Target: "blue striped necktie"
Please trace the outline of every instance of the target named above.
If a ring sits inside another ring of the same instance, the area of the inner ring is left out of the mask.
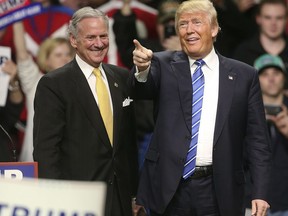
[[[192,76],[192,83],[193,95],[192,100],[193,98],[192,105],[192,127],[191,131],[192,137],[191,141],[187,155],[186,161],[184,167],[183,178],[185,179],[192,175],[194,173],[196,161],[196,156],[198,140],[198,134],[200,125],[200,121],[202,108],[202,104],[204,92],[204,76],[203,72],[201,68],[205,63],[201,58],[200,60],[194,61],[197,66]]]

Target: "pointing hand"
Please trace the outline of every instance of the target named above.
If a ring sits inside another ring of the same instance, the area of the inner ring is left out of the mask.
[[[135,39],[134,38],[133,42],[135,46],[135,48],[133,52],[133,62],[140,72],[146,70],[149,66],[150,65],[153,54],[153,52],[149,49],[148,49],[141,45],[139,41]]]

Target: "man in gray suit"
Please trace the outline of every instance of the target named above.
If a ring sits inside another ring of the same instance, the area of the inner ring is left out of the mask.
[[[90,181],[103,181],[107,183],[107,196],[105,216],[123,216],[132,215],[131,198],[136,194],[137,180],[137,151],[134,128],[134,111],[129,89],[126,83],[129,74],[127,70],[115,66],[102,63],[107,53],[109,45],[108,22],[107,16],[100,11],[87,6],[75,12],[69,25],[70,41],[76,52],[76,56],[74,60],[62,67],[43,76],[39,82],[35,97],[34,138],[34,158],[39,164],[39,177],[43,178]]]
[[[252,199],[252,214],[258,216],[264,216],[270,205],[266,202],[271,158],[271,153],[257,71],[246,64],[224,57],[215,51],[213,45],[219,30],[216,11],[212,3],[208,0],[190,0],[182,3],[177,10],[175,20],[177,33],[181,43],[183,51],[169,51],[154,53],[144,47],[135,39],[135,48],[133,58],[135,66],[130,82],[134,86],[135,98],[149,98],[154,100],[157,114],[153,136],[146,157],[140,179],[137,197],[137,204],[149,208],[152,216],[164,215],[169,216],[179,215],[184,216],[237,216],[244,215],[244,190],[245,180],[243,168],[244,159],[243,155],[244,147],[248,149],[248,155],[253,182]],[[194,74],[199,74],[198,78],[194,78]],[[243,146],[245,140],[248,146]]]

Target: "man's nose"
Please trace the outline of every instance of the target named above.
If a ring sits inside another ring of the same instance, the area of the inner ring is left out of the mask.
[[[190,22],[187,26],[187,33],[190,34],[194,33],[195,31],[194,25],[191,23]]]
[[[101,38],[100,37],[96,37],[94,41],[95,45],[98,46],[102,46],[103,44],[103,42]]]

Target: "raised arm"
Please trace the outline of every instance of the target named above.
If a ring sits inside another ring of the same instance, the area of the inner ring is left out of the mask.
[[[30,55],[29,54],[27,50],[24,34],[25,34],[24,27],[22,22],[18,22],[13,24],[13,30],[14,34],[13,35],[13,39],[16,50],[16,56],[17,62],[19,61],[23,61],[29,58]]]
[[[29,96],[34,97],[35,91],[36,86],[39,80],[42,76],[42,74],[38,66],[29,53],[27,49],[26,43],[24,35],[25,35],[24,27],[22,22],[18,22],[13,24],[13,33],[14,33],[13,39],[16,51],[16,57],[18,69],[18,74],[21,84],[22,89],[26,96],[31,97]]]

